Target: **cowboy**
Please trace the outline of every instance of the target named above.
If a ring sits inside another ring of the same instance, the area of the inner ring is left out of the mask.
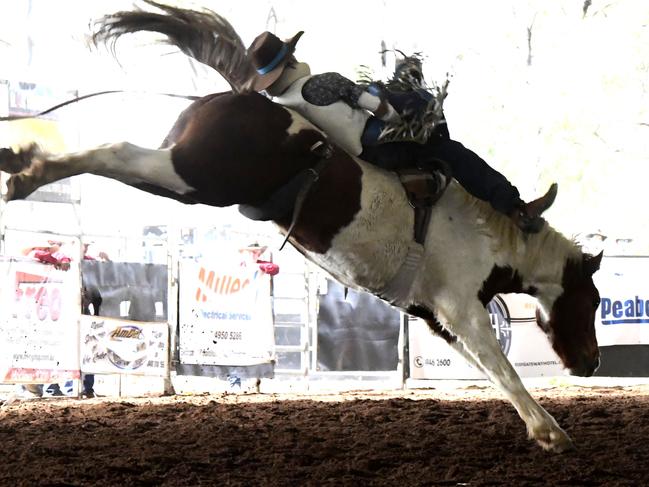
[[[299,61],[294,57],[295,46],[304,32],[300,31],[290,39],[283,41],[270,32],[261,33],[248,48],[248,54],[255,71],[251,80],[254,91],[265,91],[276,102],[294,110],[319,127],[340,147],[355,156],[389,170],[397,169],[401,166],[428,165],[435,159],[443,160],[449,165],[454,178],[472,195],[490,203],[494,209],[509,216],[522,231],[532,233],[539,232],[545,223],[540,215],[553,204],[557,191],[557,184],[553,184],[544,196],[529,203],[523,202],[517,189],[501,174],[492,168],[476,154],[450,138],[443,130],[421,144],[414,142],[379,143],[379,135],[385,124],[400,122],[401,116],[386,97],[379,96],[339,74],[334,72],[312,75],[308,64]]]

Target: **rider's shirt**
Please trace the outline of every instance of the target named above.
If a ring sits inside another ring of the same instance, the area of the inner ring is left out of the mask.
[[[275,97],[275,101],[298,112],[321,129],[338,145],[353,155],[359,155],[362,151],[361,138],[367,122],[372,115],[367,110],[359,109],[358,100],[364,89],[338,73],[326,73],[317,75],[303,77],[294,82],[282,95]]]

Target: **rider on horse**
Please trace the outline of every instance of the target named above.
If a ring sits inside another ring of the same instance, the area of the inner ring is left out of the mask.
[[[337,73],[311,74],[309,65],[296,59],[293,54],[302,31],[286,42],[269,32],[264,32],[255,39],[247,51],[256,71],[251,81],[255,91],[266,91],[276,102],[296,111],[322,129],[338,145],[353,155],[384,168],[392,170],[421,165],[430,169],[435,168],[435,160],[442,160],[450,166],[452,176],[472,195],[490,203],[494,209],[509,216],[522,231],[535,234],[543,227],[544,221],[540,215],[553,204],[558,186],[554,183],[543,197],[528,203],[523,202],[517,189],[501,174],[492,168],[476,154],[450,138],[441,114],[442,122],[423,142],[381,142],[380,136],[384,128],[399,123],[406,107],[420,111],[430,104],[430,97],[422,96],[419,90],[397,92],[378,85],[367,87],[359,85]],[[395,79],[404,74],[403,65],[395,71]]]

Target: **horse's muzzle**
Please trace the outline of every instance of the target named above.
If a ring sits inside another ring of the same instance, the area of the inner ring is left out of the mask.
[[[579,367],[574,367],[570,369],[571,375],[582,377],[591,377],[598,368],[600,364],[600,360],[598,356],[594,361],[588,364],[585,364]]]

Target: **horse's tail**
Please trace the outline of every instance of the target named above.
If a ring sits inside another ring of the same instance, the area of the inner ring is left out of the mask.
[[[187,55],[219,72],[237,93],[251,90],[249,82],[253,69],[246,55],[246,49],[241,39],[231,24],[225,18],[210,10],[197,11],[164,5],[151,0],[143,0],[148,4],[161,10],[165,13],[146,12],[142,10],[130,11],[122,11],[107,15],[97,21],[92,39],[95,44],[108,43],[114,52],[116,40],[124,34],[145,31],[159,32],[167,36],[165,42],[178,48]]]

